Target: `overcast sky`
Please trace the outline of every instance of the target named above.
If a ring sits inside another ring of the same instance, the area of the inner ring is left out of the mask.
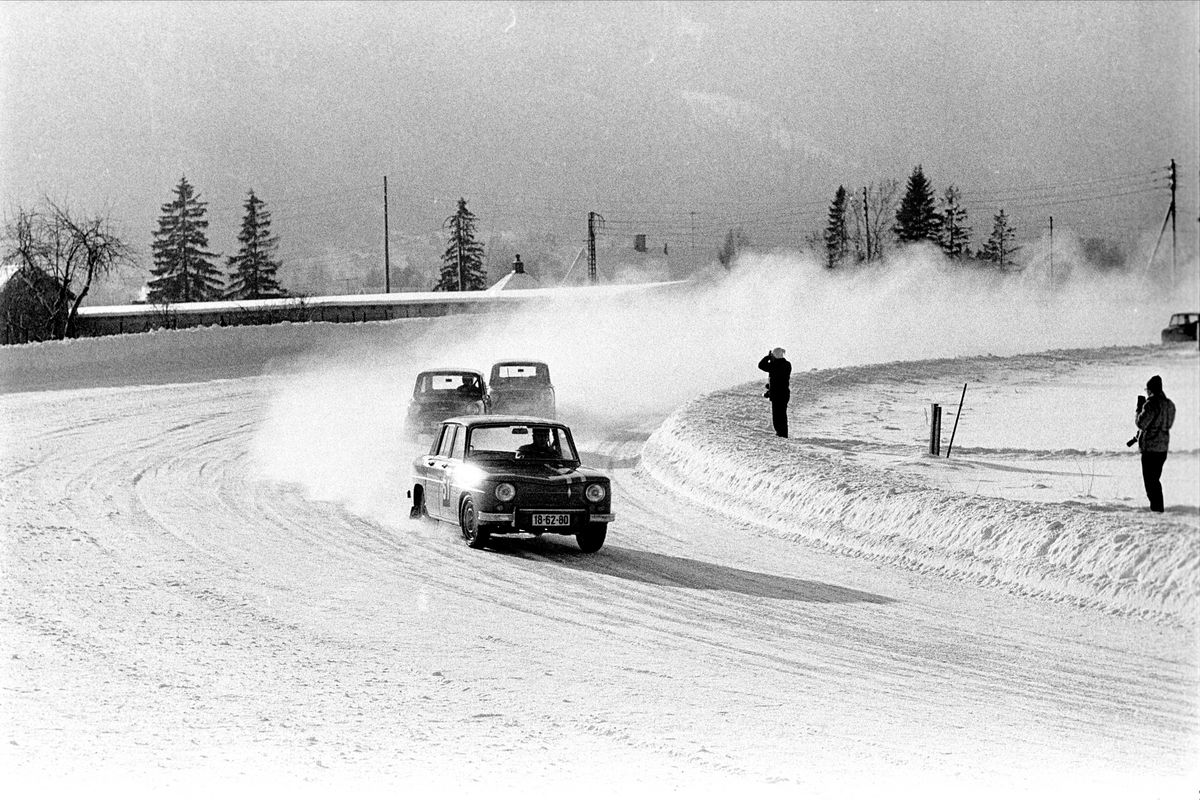
[[[325,224],[352,237],[338,246],[378,249],[382,175],[388,175],[391,225],[399,232],[433,232],[453,201],[464,195],[487,227],[583,231],[588,210],[667,239],[700,231],[713,239],[739,222],[781,242],[819,227],[838,184],[853,188],[888,177],[904,181],[919,163],[939,194],[951,183],[963,190],[977,235],[985,235],[1002,204],[1027,238],[1053,214],[1057,227],[1129,237],[1160,225],[1167,206],[1166,167],[1173,157],[1180,166],[1182,220],[1197,219],[1200,5],[1194,2],[478,3],[5,3],[0,6],[0,186],[5,212],[49,194],[84,210],[108,210],[138,247],[148,248],[160,208],[184,174],[209,204],[213,249],[231,254],[246,192],[252,187],[275,214],[279,234]]]

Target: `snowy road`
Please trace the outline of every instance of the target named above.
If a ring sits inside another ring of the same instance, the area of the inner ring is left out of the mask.
[[[404,482],[410,448],[394,464],[394,516],[379,496],[371,513],[311,497],[301,486],[258,478],[252,453],[281,378],[268,376],[157,386],[0,395],[3,497],[2,663],[3,771],[31,782],[108,779],[125,788],[226,788],[446,786],[469,792],[565,785],[597,795],[672,787],[713,794],[735,786],[761,793],[838,797],[904,793],[1045,796],[1061,784],[1075,796],[1195,796],[1197,681],[1194,631],[1076,608],[825,552],[687,503],[632,462],[613,471],[619,516],[601,553],[584,557],[568,538],[513,539],[482,553],[465,548],[448,527],[422,526],[405,519]],[[599,448],[628,454],[631,444],[616,440]]]

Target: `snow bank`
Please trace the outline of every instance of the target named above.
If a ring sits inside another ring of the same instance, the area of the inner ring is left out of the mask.
[[[927,429],[922,427],[920,408],[927,408],[933,386],[960,386],[964,373],[977,382],[992,383],[1019,379],[1030,389],[1032,376],[1061,374],[1067,366],[1094,372],[1118,363],[1145,377],[1171,368],[1181,411],[1168,470],[1184,473],[1193,486],[1197,447],[1194,415],[1198,359],[1194,349],[1128,348],[1012,359],[977,358],[816,371],[793,377],[792,439],[779,439],[770,432],[761,381],[703,395],[675,411],[644,446],[642,470],[701,504],[767,526],[785,538],[812,543],[834,551],[985,584],[1000,584],[1011,591],[1170,622],[1194,625],[1200,562],[1195,492],[1162,516],[1143,511],[1144,496],[1094,500],[1089,504],[1055,493],[1048,501],[1013,500],[1011,488],[996,491],[997,497],[945,485],[944,470],[955,469],[956,461],[925,455]],[[1095,386],[1074,373],[1063,380],[1078,388],[1073,399],[1043,404],[1049,415],[1087,420],[1110,405],[1110,398],[1095,395]],[[967,438],[1005,440],[987,430],[989,422],[1014,432],[1008,415],[981,407],[977,396],[968,395],[971,424],[959,432]],[[1032,479],[1029,471],[1006,463],[1011,451],[970,448],[970,458],[1018,481]],[[886,424],[903,416],[895,411],[881,416],[880,397],[907,395],[907,403],[916,409],[917,425]],[[1085,450],[1093,458],[1122,458],[1125,470],[1138,475],[1136,455]],[[1141,383],[1134,383],[1120,397],[1123,420]],[[1126,427],[1105,432],[1123,450]],[[1053,459],[1054,453],[1031,454]]]

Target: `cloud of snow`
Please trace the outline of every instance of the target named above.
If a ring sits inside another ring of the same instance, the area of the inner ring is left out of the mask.
[[[413,448],[404,444],[400,432],[416,372],[434,367],[473,367],[486,372],[495,360],[524,357],[548,361],[557,391],[560,416],[577,427],[577,438],[602,437],[608,431],[654,425],[682,402],[706,392],[766,378],[755,366],[771,347],[785,347],[797,381],[805,369],[984,354],[1007,355],[1056,349],[1153,343],[1172,312],[1194,309],[1195,277],[1170,292],[1144,271],[1108,272],[1090,267],[1061,234],[1055,242],[1057,268],[1053,284],[1036,254],[1023,274],[1005,274],[948,263],[933,249],[910,248],[871,268],[828,270],[812,259],[792,253],[750,254],[711,281],[605,299],[569,292],[518,312],[381,323],[379,334],[308,355],[274,397],[259,439],[258,455],[267,475],[301,482],[322,497],[388,506],[401,504]],[[1179,271],[1195,276],[1194,261]]]

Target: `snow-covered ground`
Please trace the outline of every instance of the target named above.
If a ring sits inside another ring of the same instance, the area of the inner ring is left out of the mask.
[[[645,453],[646,469],[656,478],[699,502],[772,526],[783,535],[813,540],[842,552],[977,581],[1003,583],[1015,591],[1094,606],[1120,613],[1160,615],[1195,625],[1200,557],[1200,414],[1200,351],[1190,345],[1057,352],[1016,357],[907,362],[808,373],[794,379],[790,439],[763,438],[770,416],[759,382],[707,395],[682,407],[652,436]],[[1131,402],[1152,374],[1159,374],[1180,409],[1163,482],[1169,510],[1161,516],[1149,513],[1136,449],[1126,447],[1133,415]],[[945,407],[940,457],[929,456],[929,405],[935,401]]]
[[[1096,299],[1132,295],[1089,281],[1050,299],[1018,284],[1010,301],[901,266],[890,281],[860,275],[849,307],[819,268],[798,281],[779,271],[765,293],[757,281],[669,300],[549,309],[541,315],[181,331],[0,349],[0,725],[0,773],[31,792],[109,789],[133,794],[447,792],[477,796],[548,790],[595,796],[663,794],[794,796],[1193,797],[1200,778],[1196,631],[1200,365],[1195,347],[1154,345],[1162,319],[1191,297],[1144,295],[1134,307]],[[603,551],[586,557],[568,539],[515,537],[480,553],[464,547],[451,528],[407,520],[406,473],[418,450],[398,434],[415,370],[430,364],[475,364],[526,353],[552,362],[562,410],[593,459],[612,470],[618,515]],[[1166,469],[1168,513],[1153,516],[1143,506],[1137,457],[1126,448],[1135,397],[1156,373],[1180,408]],[[795,363],[790,440],[773,437],[755,361],[780,343]],[[925,454],[929,403],[945,406],[943,456],[964,382],[968,390],[949,459]],[[927,302],[938,312],[904,320],[884,309]],[[848,307],[881,323],[848,333]]]

